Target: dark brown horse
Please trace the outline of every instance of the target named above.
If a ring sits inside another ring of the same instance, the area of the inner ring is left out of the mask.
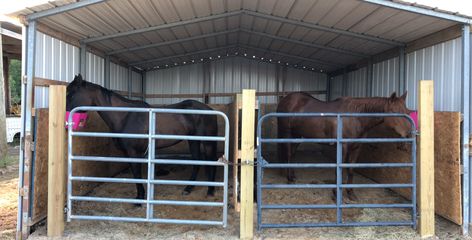
[[[83,80],[81,75],[77,75],[74,79],[67,87],[67,97],[66,108],[68,112],[74,108],[80,106],[132,107],[149,108],[152,106],[142,101],[129,100],[114,92],[106,89],[98,85]],[[217,120],[215,115],[183,114],[156,114],[156,134],[192,135],[207,136],[217,136]],[[148,113],[124,112],[98,112],[113,133],[148,133]],[[193,159],[217,160],[216,146],[216,142],[200,141],[188,141],[190,151]],[[145,157],[147,151],[148,143],[148,139],[128,139],[120,138],[115,140],[121,149],[125,152],[128,157]],[[165,108],[206,110],[213,110],[208,106],[200,102],[193,100],[187,100],[182,102],[166,106]],[[156,149],[166,148],[175,145],[182,140],[162,140],[160,139],[156,141]],[[134,178],[142,178],[141,164],[137,163],[132,163],[131,168]],[[208,165],[206,169],[207,176],[209,181],[215,181],[216,168]],[[144,188],[142,184],[136,184],[137,192],[137,199],[144,199]],[[190,179],[192,182],[196,179],[199,169],[199,165],[194,165]],[[183,194],[189,194],[194,187],[189,185],[185,187]],[[208,187],[207,195],[214,195],[214,187]],[[203,146],[203,155],[201,152],[201,146]]]
[[[305,93],[292,93],[281,99],[277,108],[277,112],[299,113],[308,112],[339,113],[402,113],[407,114],[410,112],[405,106],[406,93],[399,97],[394,93],[389,97],[357,98],[343,97],[330,102],[321,101]],[[283,118],[278,118],[278,138],[336,138],[337,124],[336,118],[316,117],[287,117]],[[350,117],[348,118],[343,118],[343,138],[361,138],[366,137],[367,132],[374,127],[378,125],[383,124],[392,129],[404,138],[411,133],[411,126],[406,118],[392,117],[379,118],[357,117]],[[350,143],[348,144],[343,144],[343,162],[356,163],[360,152],[360,143]],[[280,162],[290,162],[299,144],[297,143],[280,143],[278,149]],[[290,183],[296,180],[293,169],[289,168],[287,171],[287,178]],[[348,169],[347,182],[350,185],[353,181],[353,169]],[[348,195],[351,199],[355,199],[352,190],[348,190]]]

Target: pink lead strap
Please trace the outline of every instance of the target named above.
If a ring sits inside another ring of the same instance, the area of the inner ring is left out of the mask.
[[[412,111],[414,112],[410,112],[409,116],[413,119],[416,129],[418,129],[418,112],[416,111]]]

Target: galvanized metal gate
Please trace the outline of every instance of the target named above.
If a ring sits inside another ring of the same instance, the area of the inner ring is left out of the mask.
[[[416,227],[416,182],[416,138],[415,134],[408,138],[343,138],[343,118],[354,117],[399,117],[408,119],[412,126],[412,132],[415,128],[414,123],[410,116],[404,114],[388,113],[270,113],[260,118],[258,123],[257,132],[258,139],[257,154],[257,221],[259,231],[263,228],[322,227],[353,226],[411,226]],[[337,138],[331,138],[262,138],[262,128],[267,119],[272,118],[282,118],[285,117],[335,117],[337,120]],[[336,143],[336,163],[269,163],[262,157],[263,143]],[[411,162],[407,163],[342,163],[342,143],[393,143],[397,142],[403,142],[410,143],[412,147],[411,156]],[[327,168],[336,169],[336,184],[267,184],[263,183],[264,170],[269,168]],[[262,195],[264,189],[336,189],[336,204],[315,204],[305,205],[283,204],[264,204]],[[410,188],[412,191],[412,198],[410,203],[404,204],[346,204],[342,202],[343,196],[342,190],[347,188]],[[406,168],[411,168],[411,183],[380,184],[346,184],[342,183],[342,170],[348,168]],[[275,210],[277,209],[336,209],[336,222],[304,223],[264,223],[262,217],[262,210]],[[342,218],[342,210],[349,208],[404,208],[411,209],[411,218],[409,221],[371,222],[345,222]]]
[[[71,123],[73,114],[78,111],[139,112],[149,114],[149,132],[144,134],[124,133],[84,132],[79,132],[73,131],[71,124],[68,124],[68,169],[67,192],[67,222],[73,219],[84,220],[99,220],[118,221],[141,222],[163,223],[172,224],[188,224],[217,225],[226,227],[227,221],[228,183],[228,166],[226,161],[162,159],[156,159],[155,146],[156,139],[188,140],[207,141],[217,141],[224,142],[224,155],[222,159],[228,155],[229,147],[229,124],[227,116],[219,111],[205,110],[170,109],[148,108],[104,107],[85,107],[78,107],[72,110],[67,122]],[[225,129],[224,136],[167,135],[156,134],[156,113],[164,113],[206,115],[215,115],[224,118]],[[73,143],[73,137],[100,137],[115,138],[148,139],[148,153],[147,158],[136,158],[92,156],[79,156],[73,155],[72,149]],[[148,167],[147,179],[121,178],[78,176],[72,175],[72,167],[74,161],[88,161],[134,163],[146,163]],[[147,194],[146,199],[115,198],[103,197],[81,196],[76,196],[72,194],[72,182],[79,182],[77,181],[91,182],[114,183],[141,183],[147,185]],[[191,165],[218,166],[224,168],[223,182],[195,181],[171,180],[155,179],[154,174],[155,164]],[[154,198],[154,185],[186,185],[223,187],[223,202],[193,201],[159,200]],[[146,209],[146,217],[124,217],[112,216],[80,215],[76,213],[72,207],[72,201],[104,202],[113,203],[137,203],[145,205]],[[157,218],[153,217],[153,205],[203,206],[202,207],[222,207],[222,220],[173,219]]]

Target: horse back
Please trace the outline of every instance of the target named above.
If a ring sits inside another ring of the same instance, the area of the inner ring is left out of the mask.
[[[279,137],[300,137],[321,138],[334,137],[336,130],[336,118],[332,117],[286,117],[282,118],[278,118],[278,129]],[[340,112],[342,108],[342,103],[345,99],[340,99],[330,102],[325,102],[315,98],[308,94],[301,92],[291,93],[282,99],[280,101],[277,107],[277,112],[294,113],[312,112],[317,113],[327,113]]]

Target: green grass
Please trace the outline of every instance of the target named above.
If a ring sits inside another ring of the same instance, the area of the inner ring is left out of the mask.
[[[16,155],[8,155],[2,159],[0,159],[0,168],[4,168],[8,166],[16,164],[18,161],[18,156]]]

